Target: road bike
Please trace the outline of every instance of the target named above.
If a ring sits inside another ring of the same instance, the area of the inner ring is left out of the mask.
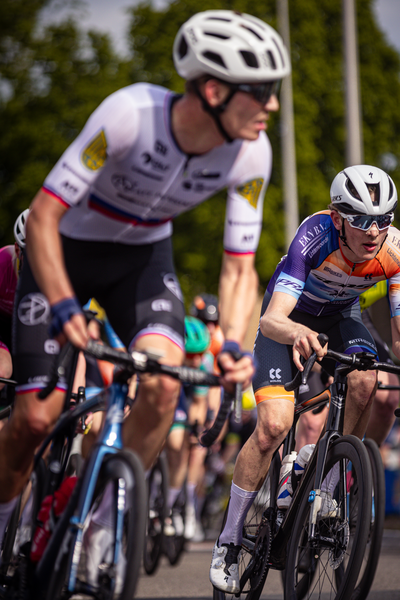
[[[32,537],[23,543],[13,564],[8,565],[6,574],[0,581],[0,598],[25,598],[53,600],[60,598],[87,597],[110,600],[117,596],[122,600],[131,600],[134,594],[143,552],[147,514],[147,495],[145,478],[141,462],[134,452],[123,449],[121,434],[128,380],[136,373],[161,373],[182,381],[199,385],[219,385],[219,378],[198,370],[161,364],[154,355],[142,352],[123,353],[90,340],[85,352],[100,360],[109,360],[120,367],[114,374],[114,381],[106,390],[63,414],[53,431],[43,443],[35,459],[35,466],[40,465],[42,455],[49,444],[62,443],[63,449],[68,448],[67,433],[75,430],[76,423],[88,413],[107,406],[104,427],[85,464],[82,472],[64,509],[55,524],[43,553],[37,563],[33,563],[31,553]],[[111,496],[110,511],[112,524],[111,543],[104,551],[94,576],[87,578],[87,563],[90,552],[90,539],[86,538],[93,512]],[[68,452],[64,452],[55,464],[49,466],[49,471],[54,475],[55,491],[60,483],[60,473],[65,470],[65,462]],[[64,349],[60,355],[61,363],[57,368],[58,374],[64,373],[69,360],[68,351]],[[32,512],[31,532],[36,531],[38,508]],[[38,482],[33,487],[34,496],[41,495],[42,483]]]
[[[296,425],[301,413],[329,404],[329,412],[324,433],[316,447],[296,488],[289,509],[279,510],[276,501],[278,491],[281,462],[279,449],[275,452],[267,478],[245,520],[241,553],[239,557],[240,589],[248,600],[258,600],[260,596],[270,568],[284,571],[284,600],[296,600],[322,598],[326,595],[333,600],[361,599],[366,597],[374,576],[382,533],[382,482],[380,478],[382,466],[373,450],[376,460],[372,469],[369,449],[374,446],[372,442],[365,445],[355,436],[342,435],[348,374],[354,370],[382,370],[399,373],[400,367],[377,362],[374,354],[366,353],[347,355],[328,349],[326,357],[337,362],[334,380],[330,388],[301,404],[296,401],[293,425],[282,445],[281,453],[285,456],[294,450]],[[304,371],[297,374],[293,381],[284,386],[287,391],[294,390],[306,382],[316,358],[315,352],[304,364]],[[333,480],[334,486],[331,490],[334,509],[321,517],[321,487],[328,487]],[[223,600],[224,593],[214,588],[214,600]],[[328,342],[327,337],[321,334],[319,339],[322,345]],[[333,477],[333,473],[337,474],[337,483]]]

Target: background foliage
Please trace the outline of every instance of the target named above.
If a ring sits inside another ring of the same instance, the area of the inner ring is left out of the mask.
[[[38,36],[35,27],[39,12],[51,0],[3,0],[0,4],[0,244],[12,242],[12,225],[19,212],[27,207],[51,167],[80,129],[91,112],[109,93],[132,82],[145,80],[183,92],[183,82],[172,67],[171,48],[178,27],[194,13],[209,8],[229,8],[254,14],[276,27],[276,0],[267,0],[258,4],[245,0],[176,0],[157,11],[149,1],[132,7],[129,39],[131,60],[121,60],[115,53],[108,36],[92,33],[87,37],[77,24],[71,21],[47,28]],[[331,179],[344,165],[345,137],[341,0],[289,0],[299,202],[300,218],[327,206]],[[365,162],[388,169],[400,190],[400,56],[387,43],[374,18],[372,8],[373,0],[357,0],[357,11]],[[222,253],[222,232],[224,220],[225,196],[220,194],[192,211],[180,216],[175,222],[174,248],[176,264],[185,296],[188,300],[198,291],[216,291]],[[264,225],[256,260],[261,284],[264,288],[284,250],[284,217],[282,205],[279,115],[273,115],[269,123],[268,132],[274,150],[274,169],[265,202]]]

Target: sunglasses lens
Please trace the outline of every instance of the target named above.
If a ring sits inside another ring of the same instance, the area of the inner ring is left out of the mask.
[[[389,214],[385,215],[381,215],[379,218],[378,216],[378,223],[377,221],[378,227],[379,229],[383,229],[388,228],[391,224],[393,220],[393,215]]]
[[[255,86],[255,90],[254,97],[263,104],[266,104],[273,95],[277,95],[279,87],[279,82],[273,81],[275,82],[269,82]]]
[[[239,84],[237,87],[238,90],[251,94],[254,98],[254,99],[264,105],[268,102],[272,95],[277,95],[280,85],[280,81],[273,81],[257,84]]]
[[[387,214],[385,215],[379,215],[375,216],[371,215],[361,215],[351,216],[351,221],[349,218],[349,222],[352,227],[367,231],[370,229],[374,222],[375,222],[379,230],[385,229],[389,227],[393,220],[393,214]]]

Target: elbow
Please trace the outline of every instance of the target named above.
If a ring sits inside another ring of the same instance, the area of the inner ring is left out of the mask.
[[[260,321],[260,330],[263,336],[266,337],[270,337],[270,331],[271,317],[269,314],[265,313],[262,317]]]

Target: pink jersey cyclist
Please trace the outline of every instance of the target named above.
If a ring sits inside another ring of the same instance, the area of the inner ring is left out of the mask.
[[[25,221],[28,213],[28,209],[19,215],[14,225],[14,230],[15,244],[6,246],[0,249],[0,377],[10,378],[12,374],[12,362],[10,353],[11,343],[11,331],[14,300],[17,284],[19,270],[22,263],[23,249],[25,246]],[[4,386],[4,384],[0,384],[0,391]]]
[[[11,316],[12,312],[15,293],[17,282],[17,258],[13,244],[0,249],[0,312],[2,315]]]

